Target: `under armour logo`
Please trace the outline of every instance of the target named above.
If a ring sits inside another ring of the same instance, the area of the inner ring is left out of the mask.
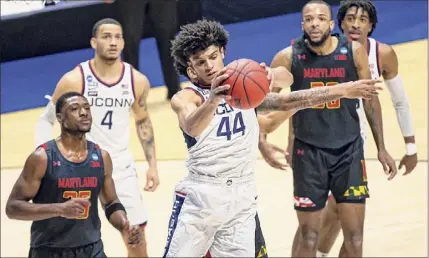
[[[302,149],[297,149],[297,154],[301,156],[304,155],[304,150]]]
[[[61,165],[60,161],[53,161],[53,166],[56,167],[60,166]]]
[[[298,60],[302,60],[300,59],[305,60],[306,59],[306,55],[305,54],[301,55],[298,54],[298,56],[297,54]]]

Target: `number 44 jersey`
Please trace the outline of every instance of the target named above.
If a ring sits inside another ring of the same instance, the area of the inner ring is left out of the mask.
[[[130,109],[135,100],[134,86],[133,81],[132,66],[124,62],[122,64],[122,70],[117,82],[111,83],[107,83],[100,79],[94,71],[93,63],[89,60],[80,64],[81,71],[83,76],[83,93],[90,103],[93,120],[91,131],[87,135],[88,139],[98,144],[110,154],[112,158],[119,156],[128,150],[129,144],[129,137]]]
[[[211,122],[199,137],[194,138],[183,132],[188,149],[188,159],[186,163],[189,172],[198,175],[203,175],[213,177],[228,177],[232,178],[250,176],[253,174],[257,157],[258,149],[259,126],[255,109],[243,110],[237,109],[230,106],[225,101],[221,101],[217,108],[213,118]],[[208,98],[211,91],[192,85],[185,88],[185,90],[192,90],[203,99],[204,103]]]

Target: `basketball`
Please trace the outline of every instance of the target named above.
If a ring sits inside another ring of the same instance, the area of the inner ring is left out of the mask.
[[[269,91],[270,82],[267,77],[268,73],[266,71],[258,62],[248,59],[239,59],[232,62],[226,66],[227,70],[225,71],[231,76],[225,80],[223,84],[229,84],[230,88],[227,94],[231,95],[231,99],[226,102],[233,107],[244,110],[254,108],[260,105],[264,100]]]

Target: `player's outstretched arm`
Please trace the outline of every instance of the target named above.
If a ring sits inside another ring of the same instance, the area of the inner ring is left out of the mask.
[[[339,84],[335,87],[327,87],[296,91],[284,94],[278,93],[269,93],[266,98],[260,106],[258,106],[258,110],[272,110],[295,111],[312,107],[312,106],[321,104],[341,98],[370,98],[377,95],[377,90],[382,90],[379,86],[374,85],[381,80],[361,80],[354,82],[348,82]]]
[[[145,156],[150,168],[156,170],[157,167],[156,154],[153,125],[150,118],[147,106],[147,99],[149,92],[150,88],[150,84],[148,80],[144,75],[137,71],[133,69],[134,77],[134,84],[136,97],[136,101],[133,103],[132,108],[134,114],[136,126],[137,134],[143,149]]]
[[[44,149],[38,147],[27,159],[24,168],[12,189],[6,205],[6,213],[9,219],[34,221],[47,219],[55,217],[61,216],[61,208],[58,203],[46,204],[42,204],[30,203],[29,201],[33,199],[37,194],[43,177],[47,168],[47,155]]]
[[[75,69],[67,73],[62,77],[58,83],[50,100],[45,109],[39,118],[36,125],[35,130],[35,145],[36,147],[52,139],[52,131],[54,123],[56,119],[55,108],[55,104],[58,98],[65,93],[71,91],[75,91],[80,93],[82,90],[82,75],[80,74],[79,67],[76,67]]]

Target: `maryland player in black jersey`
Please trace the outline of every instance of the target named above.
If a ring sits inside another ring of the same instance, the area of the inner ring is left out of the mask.
[[[98,212],[98,198],[99,198],[109,222],[125,236],[131,246],[140,243],[140,232],[138,226],[130,226],[124,208],[118,199],[112,177],[112,162],[109,154],[94,143],[85,139],[85,133],[90,131],[92,120],[89,103],[80,93],[70,92],[61,96],[56,103],[56,113],[57,119],[61,126],[61,134],[59,138],[50,141],[40,146],[28,157],[23,169],[12,190],[6,205],[6,214],[11,219],[33,221],[31,228],[31,239],[29,257],[105,257],[100,229],[101,224]]]
[[[365,200],[369,195],[360,125],[360,118],[358,112],[360,101],[356,99],[345,99],[341,98],[309,109],[299,111],[292,116],[289,138],[293,140],[293,147],[291,152],[294,181],[294,197],[299,226],[292,249],[292,257],[315,257],[323,209],[327,200],[329,191],[331,191],[337,202],[344,238],[340,256],[362,257],[363,232],[365,212]],[[347,38],[335,34],[331,35],[334,25],[330,6],[325,1],[314,0],[307,3],[302,10],[303,19],[302,24],[304,35],[295,41],[293,45],[279,52],[272,61],[271,67],[283,66],[290,70],[295,80],[290,90],[294,91],[316,87],[332,87],[343,82],[371,78],[366,49],[358,42],[350,42]],[[378,96],[363,100],[364,109],[379,151],[378,156],[386,174],[392,179],[397,173],[395,162],[386,150],[384,145],[381,109]],[[264,157],[272,165],[276,147],[266,142],[264,137],[260,137],[260,149]],[[281,168],[285,165],[276,163],[275,166]]]

